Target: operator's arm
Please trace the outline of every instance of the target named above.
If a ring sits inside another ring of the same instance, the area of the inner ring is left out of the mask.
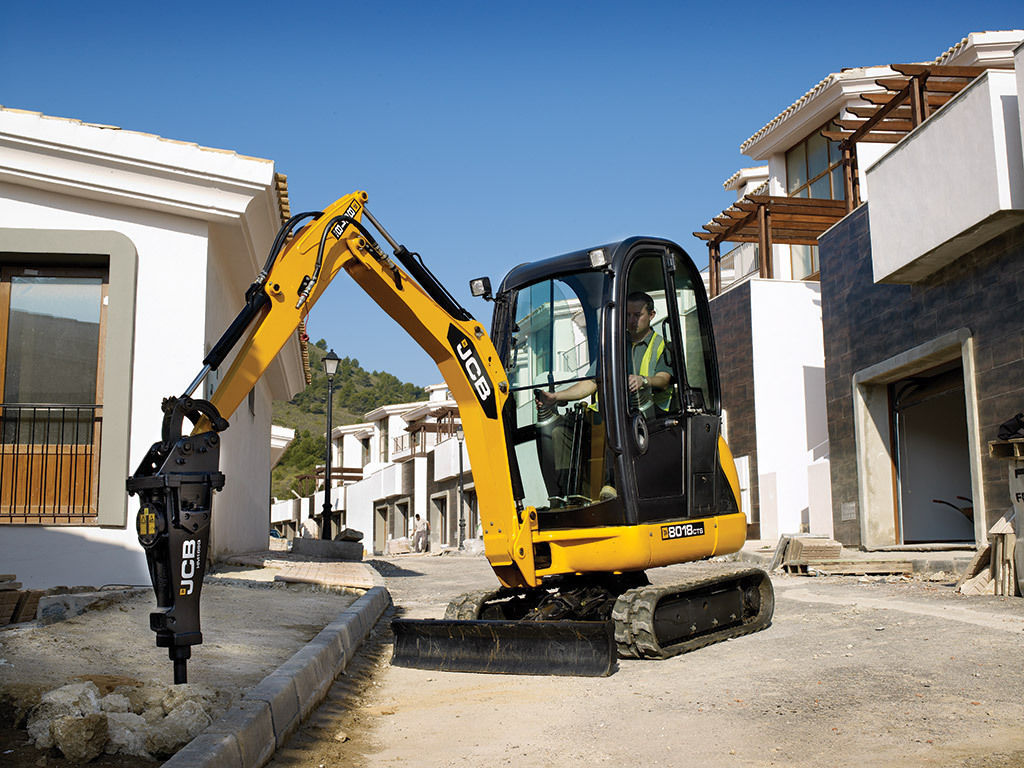
[[[569,402],[579,400],[588,397],[596,392],[597,388],[596,382],[591,379],[588,379],[576,382],[566,389],[553,392],[542,390],[537,390],[535,394],[538,401],[543,405],[550,406],[559,403]]]
[[[648,377],[644,377],[640,375],[632,374],[629,377],[629,391],[635,392],[645,385],[645,379],[647,384],[655,390],[663,390],[668,387],[671,381],[671,374],[665,371],[661,371]]]

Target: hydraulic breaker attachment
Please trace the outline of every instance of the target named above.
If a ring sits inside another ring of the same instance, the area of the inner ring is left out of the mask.
[[[394,635],[393,666],[443,671],[509,674],[579,676],[597,677],[611,675],[618,666],[613,622],[609,621],[394,620],[391,625]]]
[[[202,583],[205,574],[211,517],[211,496],[224,486],[224,476],[219,470],[219,433],[229,425],[206,400],[173,397],[163,400],[162,440],[151,447],[136,471],[126,482],[128,494],[139,494],[141,502],[136,522],[139,540],[145,551],[152,584],[157,597],[157,610],[150,614],[150,627],[156,634],[156,646],[167,648],[173,667],[175,684],[187,683],[187,662],[191,654],[191,646],[202,643],[199,608]],[[205,416],[214,430],[183,437],[182,422],[187,417],[194,425]]]

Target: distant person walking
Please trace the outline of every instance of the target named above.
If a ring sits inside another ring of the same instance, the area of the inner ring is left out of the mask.
[[[428,533],[429,535],[429,523],[418,514],[416,514],[414,524],[413,548],[415,552],[426,552],[429,548]]]

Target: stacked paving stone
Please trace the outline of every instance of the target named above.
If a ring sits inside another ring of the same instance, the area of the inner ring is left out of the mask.
[[[16,580],[16,574],[0,574],[0,626],[35,620],[39,599],[46,592],[43,590],[21,590],[22,584]]]

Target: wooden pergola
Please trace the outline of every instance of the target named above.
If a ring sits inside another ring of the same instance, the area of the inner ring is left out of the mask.
[[[857,118],[835,120],[841,131],[822,130],[822,136],[839,142],[843,157],[846,201],[849,212],[861,204],[856,149],[857,142],[896,143],[922,123],[937,109],[945,104],[977,77],[988,69],[1010,67],[1006,65],[995,67],[908,64],[891,64],[890,68],[901,76],[882,78],[875,81],[886,93],[868,93],[860,96],[871,105],[847,108]]]
[[[764,278],[773,278],[771,256],[772,244],[816,245],[820,235],[847,214],[846,201],[748,194],[717,216],[700,231],[692,234],[708,243],[709,253],[710,295],[713,298],[721,293],[721,242],[753,242],[759,244],[759,275]]]

